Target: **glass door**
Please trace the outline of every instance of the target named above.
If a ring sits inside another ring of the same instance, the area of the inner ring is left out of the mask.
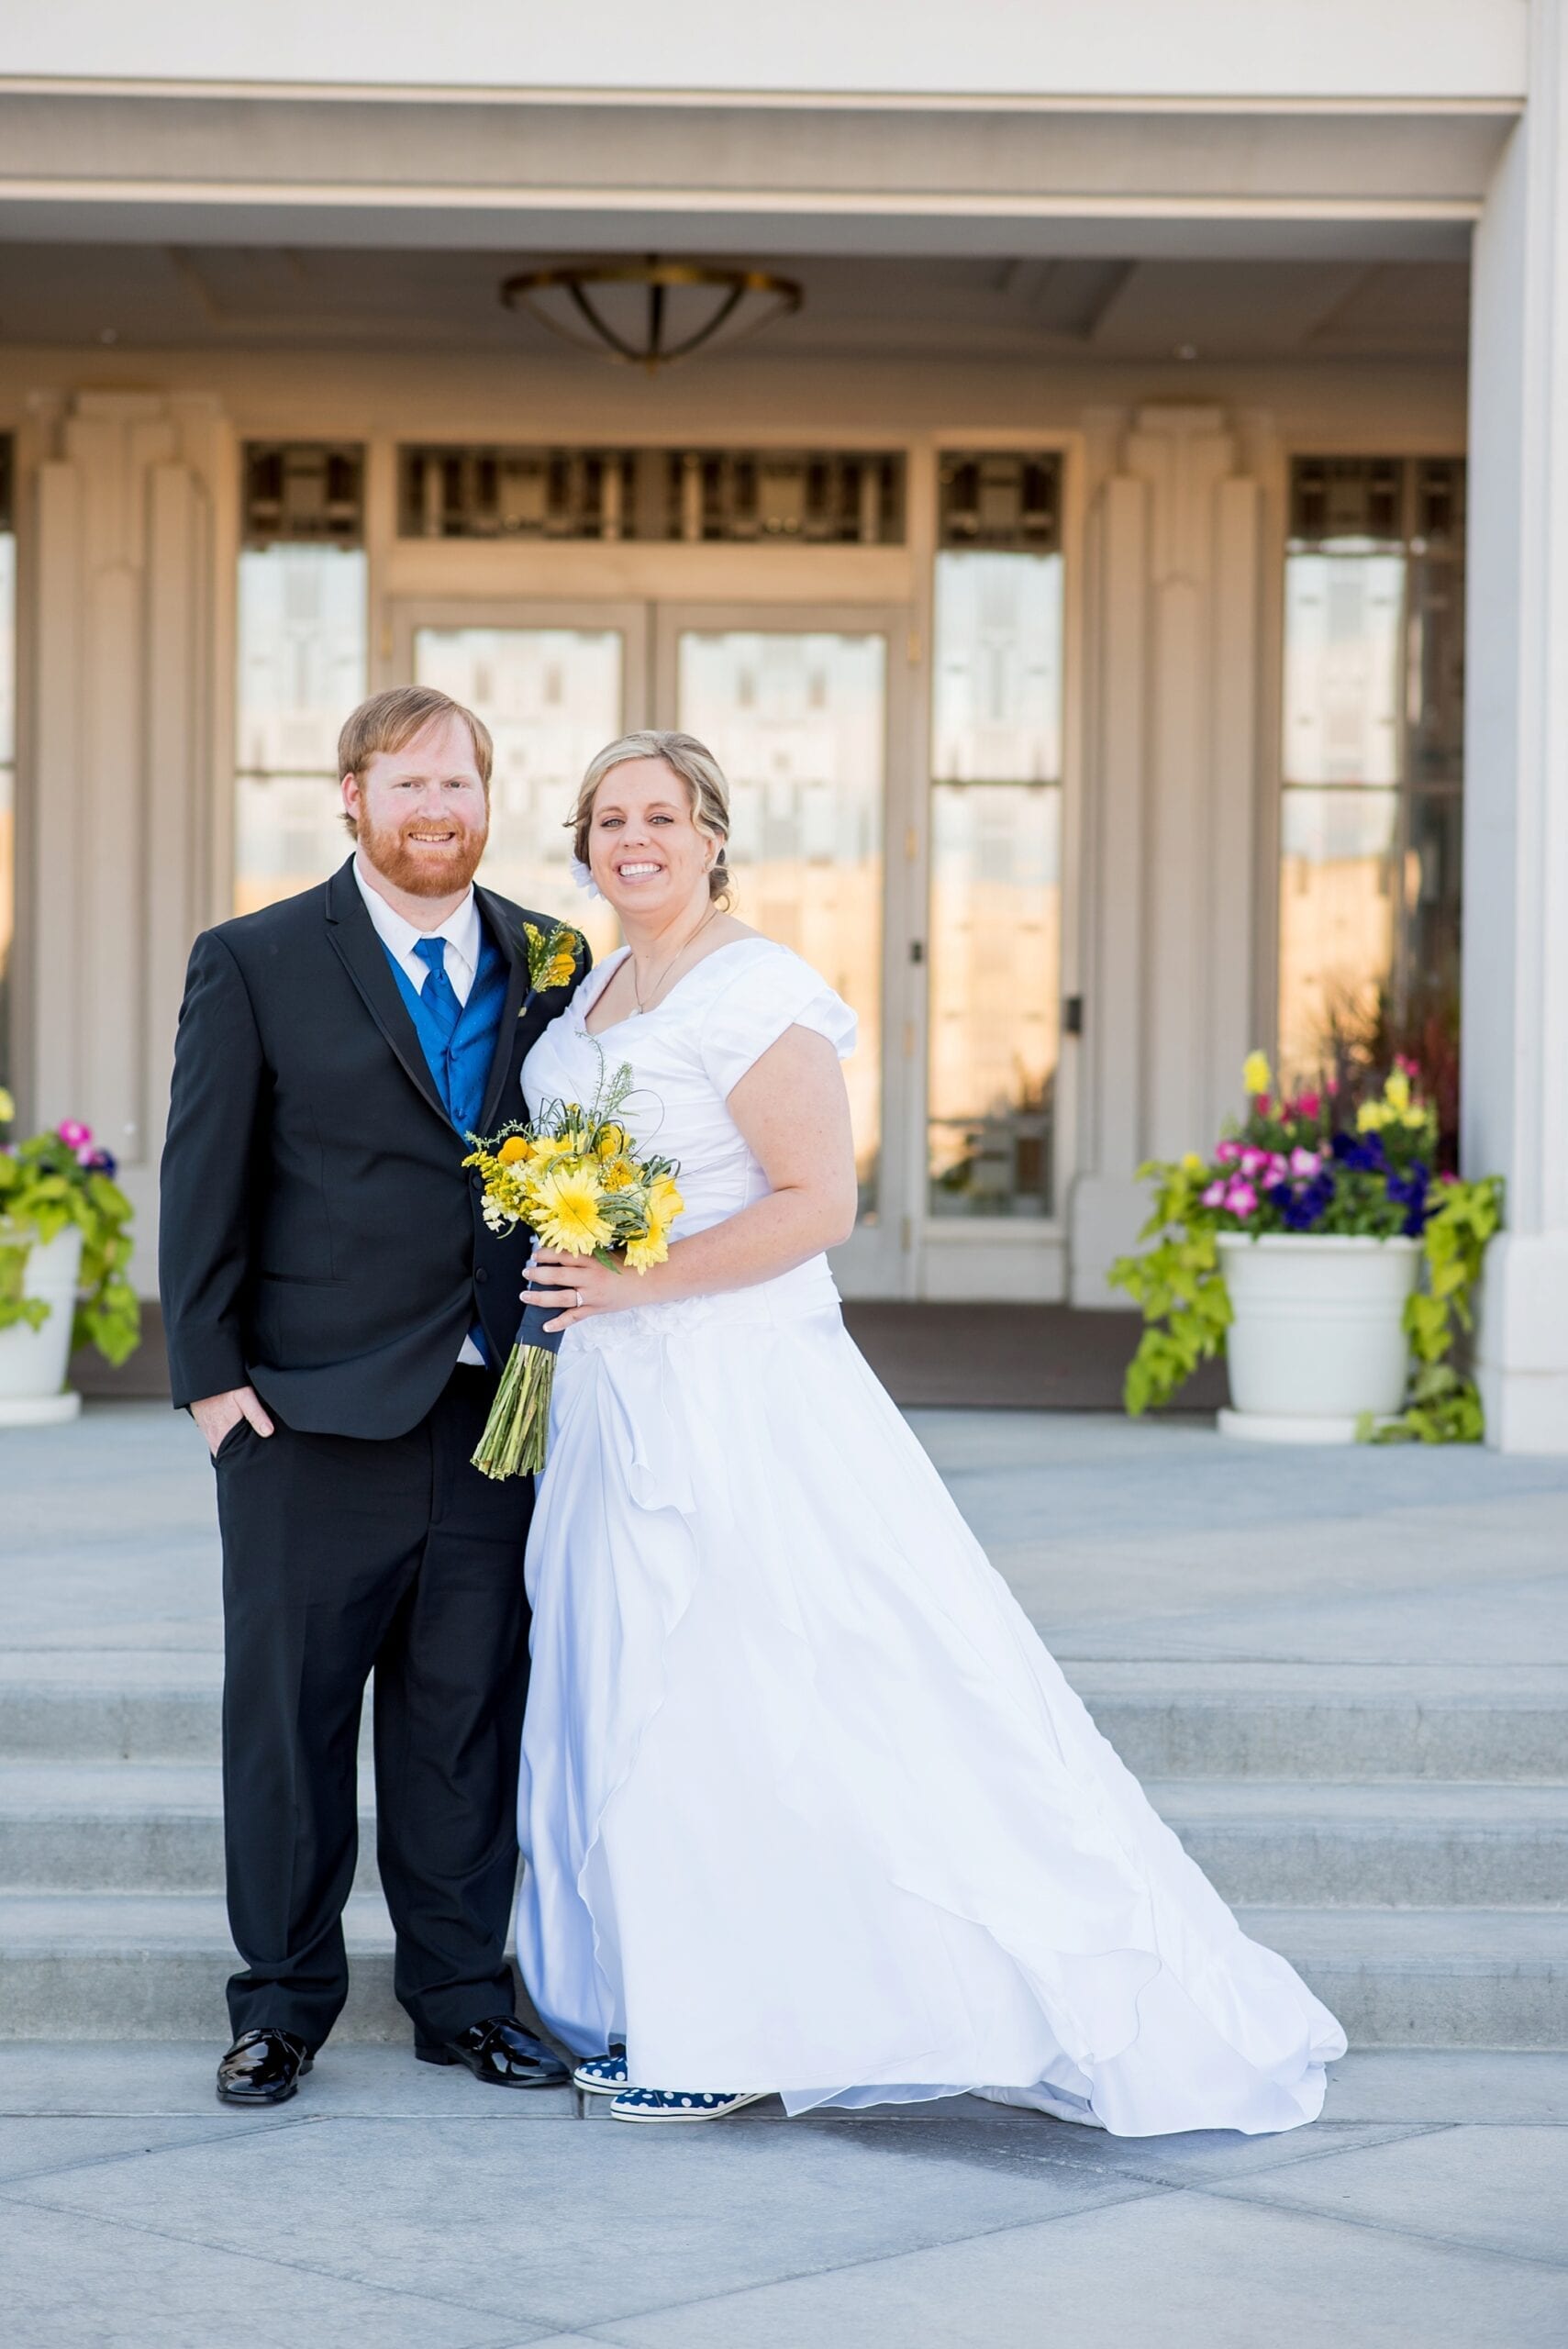
[[[571,878],[567,818],[587,761],[616,736],[642,722],[647,640],[645,606],[528,606],[455,603],[403,607],[394,631],[399,675],[445,691],[482,718],[495,740],[491,840],[480,877],[504,896],[547,915],[563,917],[585,933],[596,959],[618,943],[618,929],[607,905],[579,894]]]
[[[566,818],[587,760],[617,734],[646,723],[693,732],[712,747],[731,783],[736,912],[817,967],[860,1017],[859,1049],[847,1065],[862,1197],[859,1227],[834,1264],[847,1295],[898,1296],[907,1291],[913,1270],[911,1201],[919,1175],[911,1127],[914,1029],[906,1013],[910,911],[904,901],[908,859],[887,863],[885,840],[910,838],[905,733],[907,613],[882,607],[494,604],[406,604],[394,618],[395,674],[439,686],[482,716],[495,741],[491,844],[481,876],[512,899],[572,920],[587,933],[596,958],[619,942],[609,907],[581,896],[571,882]]]
[[[846,1294],[901,1295],[911,1261],[904,1141],[908,1111],[906,1052],[887,1051],[889,1030],[907,1040],[896,991],[904,981],[904,909],[888,907],[887,831],[904,837],[903,811],[892,807],[889,785],[904,785],[902,680],[907,615],[874,609],[663,606],[656,615],[655,700],[661,722],[695,734],[714,749],[731,784],[731,857],[738,915],[817,968],[859,1015],[859,1048],[847,1065],[862,1199],[858,1230],[834,1261]]]

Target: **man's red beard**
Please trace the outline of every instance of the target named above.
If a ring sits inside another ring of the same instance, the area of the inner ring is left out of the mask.
[[[471,882],[481,861],[487,841],[487,829],[457,829],[449,851],[440,854],[428,845],[415,851],[406,844],[406,834],[422,829],[428,819],[411,818],[400,826],[377,826],[361,811],[358,819],[357,846],[368,863],[395,886],[411,896],[436,897],[461,894]]]

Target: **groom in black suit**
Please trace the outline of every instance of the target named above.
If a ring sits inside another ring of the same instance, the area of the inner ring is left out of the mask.
[[[523,1115],[518,1072],[533,1040],[563,1007],[588,963],[585,944],[565,985],[533,992],[524,920],[552,926],[472,883],[487,838],[492,743],[481,721],[438,692],[410,686],[373,697],[348,719],[339,744],[342,797],[355,853],[325,885],[202,934],[193,950],[180,1020],[162,1180],[161,1281],[174,1402],[192,1410],[214,1458],[223,1552],[226,1650],[223,1744],[228,1910],[243,1968],[228,1986],[234,2043],[218,2069],[219,2099],[251,2105],[290,2098],[341,2009],[349,1980],[340,1918],[357,1861],[357,1748],[363,1688],[373,1668],[378,1867],[396,1932],[395,1982],[421,2057],[510,2087],[562,2085],[567,2069],[517,2024],[505,1946],[517,1867],[516,1798],[529,1627],[522,1569],[532,1483],[488,1481],[469,1464],[517,1326],[526,1238],[489,1232],[461,1137]]]

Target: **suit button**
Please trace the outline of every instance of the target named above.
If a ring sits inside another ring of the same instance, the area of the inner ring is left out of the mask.
[[[484,1186],[484,1181],[482,1175],[475,1174],[471,1177],[473,1189],[477,1193],[483,1192]]]
[[[487,1283],[489,1276],[487,1269],[483,1266],[475,1267],[473,1277],[476,1286],[482,1286]]]

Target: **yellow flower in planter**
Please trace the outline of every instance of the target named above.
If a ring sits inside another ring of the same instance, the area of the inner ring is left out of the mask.
[[[1248,1054],[1242,1068],[1243,1087],[1250,1097],[1268,1094],[1272,1085],[1272,1075],[1269,1060],[1262,1052],[1256,1050]]]
[[[16,1114],[14,1099],[9,1091],[0,1085],[0,1124],[8,1124],[14,1121]]]

